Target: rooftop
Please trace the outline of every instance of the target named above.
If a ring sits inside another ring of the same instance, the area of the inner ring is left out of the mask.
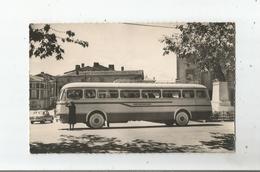
[[[143,75],[143,70],[130,70],[128,71],[79,71],[78,74],[77,74],[73,72],[69,73],[64,73],[66,74],[62,75],[63,77],[66,76],[71,76],[86,75]]]
[[[35,81],[39,82],[44,81],[44,78],[42,77],[31,75],[30,76],[30,81]]]
[[[121,70],[115,70],[114,66],[113,64],[109,64],[108,67],[101,65],[97,62],[95,62],[94,61],[93,66],[85,66],[85,64],[83,63],[80,65],[75,65],[75,69],[70,71],[64,72],[64,75],[61,76],[70,76],[87,75],[130,75],[143,75],[143,70],[124,70],[124,68],[122,65]]]
[[[108,70],[113,71],[114,69],[114,65],[111,64],[107,67],[104,66],[99,64],[98,62],[94,62],[92,67],[90,66],[85,66],[85,64],[83,63],[80,65],[75,65],[75,66],[74,70],[69,70],[71,71],[64,72],[64,74],[72,73],[84,71],[110,71]]]
[[[55,77],[54,76],[47,73],[42,72],[40,73],[34,76],[36,76],[41,77],[45,79],[46,80],[55,80]]]

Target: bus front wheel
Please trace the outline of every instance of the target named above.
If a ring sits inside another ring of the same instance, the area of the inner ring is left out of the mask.
[[[94,113],[92,114],[91,114],[90,118],[89,116],[88,125],[92,128],[102,128],[104,124],[105,120],[102,114],[98,113]]]
[[[189,120],[189,116],[186,112],[182,111],[180,112],[178,112],[175,118],[175,121],[178,126],[186,126],[188,124]]]

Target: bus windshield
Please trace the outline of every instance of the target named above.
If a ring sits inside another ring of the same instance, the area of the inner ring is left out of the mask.
[[[64,100],[65,100],[65,96],[66,98],[65,94],[66,96],[65,91],[66,90],[61,90],[61,95],[60,93],[59,101]]]

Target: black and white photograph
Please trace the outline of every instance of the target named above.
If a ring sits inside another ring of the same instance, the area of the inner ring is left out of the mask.
[[[24,1],[8,0],[1,3],[0,9],[1,85],[1,97],[0,101],[1,113],[0,136],[0,170],[62,170],[111,171],[116,170],[137,171],[225,170],[260,170],[260,148],[260,124],[259,95],[260,71],[260,0],[149,0],[75,0],[28,0]]]
[[[28,49],[29,61],[28,98],[29,138],[30,154],[63,153],[104,153],[108,154],[123,153],[236,153],[236,147],[236,103],[236,76],[236,22],[230,22],[141,22],[97,23],[30,23],[28,31],[29,43]]]

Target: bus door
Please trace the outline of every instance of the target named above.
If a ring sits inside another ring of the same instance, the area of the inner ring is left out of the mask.
[[[195,101],[196,105],[196,113],[194,113],[194,118],[198,120],[206,120],[208,119],[211,112],[211,104],[210,99],[208,93],[206,89],[196,89],[195,92],[196,97]]]

